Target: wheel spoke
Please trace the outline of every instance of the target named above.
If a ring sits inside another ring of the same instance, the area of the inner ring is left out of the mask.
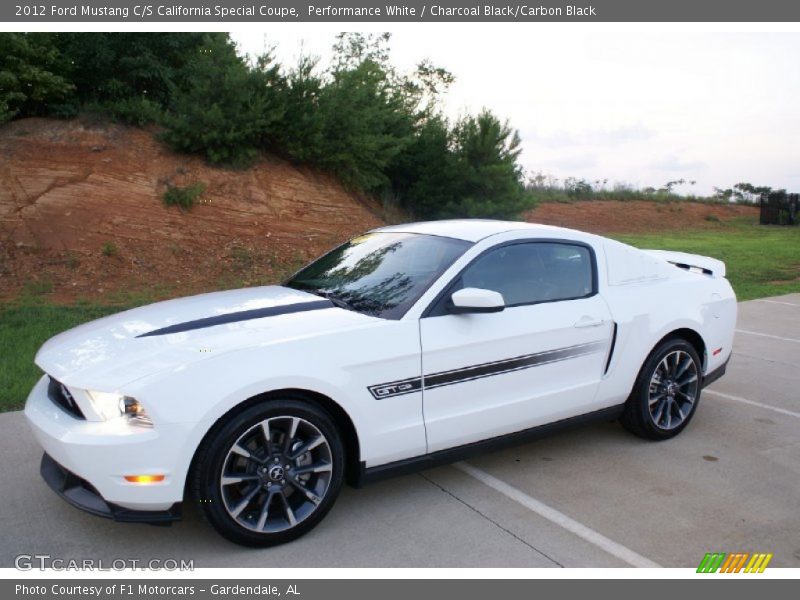
[[[299,423],[299,418],[295,417],[291,417],[291,424],[289,429],[285,435],[283,452],[288,455],[292,446],[292,442],[296,436],[297,430]]]
[[[316,505],[320,503],[322,499],[295,479],[290,477],[288,482],[294,487],[304,494],[306,498]]]
[[[328,472],[332,470],[332,465],[328,463],[318,463],[298,468],[293,471],[295,477],[300,476],[306,474],[313,473]]]
[[[684,361],[680,364],[675,376],[676,381],[693,365],[693,361],[691,357],[687,355]]]
[[[231,452],[241,456],[248,459],[252,458],[251,454],[248,450],[237,443],[231,448]]]
[[[661,421],[666,403],[666,399],[664,396],[659,402],[656,408],[657,413],[653,415],[653,419],[657,426]]]
[[[285,495],[280,494],[284,508],[285,515],[291,527],[296,526],[297,522],[294,512],[289,503]]]
[[[672,423],[672,412],[673,402],[668,400],[666,404],[667,404],[666,409],[666,420],[665,427],[670,430]]]
[[[259,477],[256,475],[240,474],[232,474],[228,475],[223,475],[221,481],[221,485],[225,486],[230,485],[237,484],[246,481],[259,480]]]
[[[672,364],[670,370],[671,379],[675,379],[679,364],[680,353],[675,353],[672,355]]]
[[[320,435],[309,441],[294,452],[288,457],[293,460],[312,450],[320,445],[325,442],[325,438]]]
[[[252,499],[261,488],[261,485],[256,485],[236,506],[230,511],[232,516],[236,519],[241,513],[249,504]]]
[[[662,392],[655,395],[651,395],[649,401],[649,406],[651,407],[666,396],[666,392]]]
[[[237,443],[231,448],[231,452],[249,460],[253,461],[262,465],[266,462],[253,454],[239,443]]]
[[[257,531],[263,531],[268,517],[269,508],[271,503],[273,499],[278,493],[273,491],[268,493],[267,497],[264,502],[256,527]]]
[[[262,434],[265,440],[266,455],[268,459],[271,455],[271,433],[268,420],[261,421],[261,428]]]
[[[663,359],[659,364],[659,366],[656,370],[656,372],[661,371],[662,374],[661,379],[664,379],[664,376],[668,376],[670,371],[669,365],[667,361],[668,356]]]
[[[696,374],[692,374],[684,380],[680,381],[677,382],[679,387],[682,388],[698,380],[698,378]]]

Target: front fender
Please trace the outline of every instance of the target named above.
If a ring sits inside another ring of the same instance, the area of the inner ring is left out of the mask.
[[[359,459],[372,466],[423,454],[427,451],[422,410],[422,393],[413,393],[386,400],[377,400],[368,391],[368,385],[418,375],[420,371],[418,323],[391,320],[379,328],[367,328],[280,343],[246,347],[221,353],[135,382],[124,391],[139,400],[151,415],[155,428],[161,423],[186,423],[192,431],[180,450],[185,475],[197,446],[217,420],[252,397],[282,389],[306,390],[329,398],[343,409],[353,423],[361,454]]]

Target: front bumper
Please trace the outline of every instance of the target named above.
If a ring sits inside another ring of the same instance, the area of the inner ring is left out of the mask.
[[[181,518],[181,506],[178,502],[167,510],[151,511],[131,510],[106,501],[90,483],[67,470],[45,453],[42,458],[40,472],[43,478],[50,488],[71,505],[91,514],[121,522],[132,522],[168,525]]]
[[[183,500],[184,484],[194,445],[190,440],[191,424],[161,423],[152,428],[135,427],[121,419],[100,422],[77,419],[52,401],[47,394],[48,381],[46,375],[35,386],[27,399],[25,415],[35,438],[45,451],[41,472],[49,485],[67,501],[89,512],[120,520],[146,520],[130,514],[141,512],[154,513],[157,521],[163,521],[165,514],[177,515],[175,506]],[[156,483],[133,483],[126,480],[126,475],[164,475],[164,480]]]

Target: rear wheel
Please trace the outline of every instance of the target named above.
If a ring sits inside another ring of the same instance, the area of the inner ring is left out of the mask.
[[[649,356],[638,376],[632,392],[626,403],[621,420],[626,429],[643,438],[655,440],[669,439],[681,432],[688,424],[693,416],[700,398],[702,373],[700,359],[694,347],[685,340],[678,338],[670,338],[659,344]]]
[[[275,399],[253,406],[226,422],[205,442],[199,452],[194,475],[194,489],[205,515],[219,533],[234,542],[250,546],[270,546],[295,539],[317,525],[331,507],[342,486],[344,467],[344,453],[339,434],[330,416],[316,405],[293,399]]]

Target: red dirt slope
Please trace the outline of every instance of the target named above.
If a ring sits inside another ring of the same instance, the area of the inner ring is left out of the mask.
[[[233,171],[209,167],[201,159],[173,153],[156,141],[150,131],[82,120],[63,121],[27,119],[0,126],[0,301],[31,294],[58,301],[128,302],[189,293],[275,281],[333,245],[381,223],[378,204],[346,192],[335,179],[269,156],[249,170]],[[714,228],[730,218],[757,218],[757,208],[680,202],[671,203],[600,201],[544,204],[524,215],[527,221],[566,226],[603,234],[651,232]],[[162,195],[169,185],[185,186],[197,183],[207,186],[199,202],[190,212],[164,206]]]
[[[526,221],[568,227],[600,234],[625,233],[653,233],[692,229],[712,229],[717,228],[726,221],[742,218],[758,220],[758,207],[745,205],[732,205],[677,201],[673,202],[643,201],[578,201],[570,203],[545,203],[523,215]]]
[[[125,301],[125,294],[154,292],[156,296],[179,294],[272,280],[345,239],[380,224],[375,206],[347,192],[334,179],[274,158],[265,158],[251,170],[233,171],[209,167],[201,159],[173,153],[157,142],[149,131],[81,120],[65,121],[27,119],[0,126],[0,298],[13,298],[26,291],[59,300],[84,298]],[[189,185],[200,182],[206,185],[199,204],[189,211],[166,207],[161,198],[168,185]]]

